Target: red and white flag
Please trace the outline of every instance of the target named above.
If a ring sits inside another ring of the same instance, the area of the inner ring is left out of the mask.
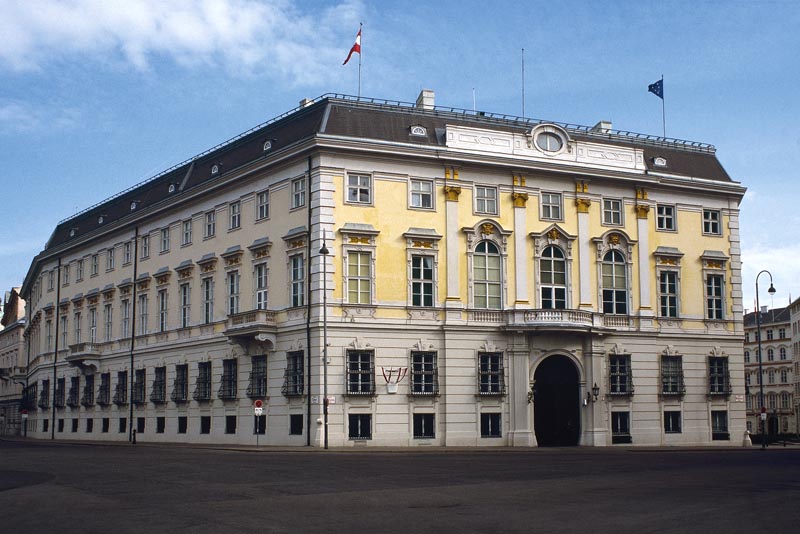
[[[354,52],[360,55],[361,53],[361,28],[359,31],[355,39],[355,41],[349,52],[347,57],[342,65],[346,65]]]

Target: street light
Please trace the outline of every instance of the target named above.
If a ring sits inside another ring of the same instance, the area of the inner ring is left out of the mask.
[[[322,255],[323,273],[323,277],[322,281],[323,293],[322,305],[323,309],[323,397],[323,422],[324,444],[324,449],[328,449],[328,384],[327,325],[327,256],[329,253],[324,235],[323,236],[323,242],[318,254]]]
[[[762,450],[766,448],[766,410],[764,400],[763,374],[762,361],[761,334],[760,327],[760,310],[759,297],[758,280],[761,274],[766,273],[770,276],[770,286],[767,292],[773,296],[776,292],[772,282],[772,274],[767,270],[763,270],[758,273],[755,280],[756,296],[756,336],[758,345],[758,360],[760,400],[759,400],[761,408],[759,413],[762,439]]]

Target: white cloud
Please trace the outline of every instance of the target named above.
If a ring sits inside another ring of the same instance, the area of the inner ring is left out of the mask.
[[[0,101],[0,135],[11,133],[24,133],[48,131],[52,132],[68,129],[80,122],[80,112],[73,108],[64,108],[56,106],[51,108],[46,107],[33,107],[31,104],[19,101]]]
[[[790,297],[796,300],[800,295],[800,271],[796,262],[800,257],[800,243],[789,243],[787,244],[767,247],[759,246],[743,249],[742,281],[743,285],[743,306],[748,310],[753,310],[755,306],[755,284],[758,273],[763,270],[770,271],[776,292],[774,296],[770,296],[767,292],[770,282],[770,277],[766,274],[761,275],[759,279],[759,301],[760,306],[781,307],[788,305]]]
[[[0,34],[0,65],[15,71],[41,70],[50,62],[79,57],[100,61],[121,61],[143,71],[151,68],[155,58],[167,57],[184,66],[214,65],[240,72],[279,76],[293,86],[319,82],[325,67],[338,64],[346,51],[343,38],[355,33],[359,13],[363,11],[360,0],[345,0],[324,10],[304,13],[289,0],[128,0],[124,2],[101,0],[0,0],[0,10],[3,14],[3,30]]]

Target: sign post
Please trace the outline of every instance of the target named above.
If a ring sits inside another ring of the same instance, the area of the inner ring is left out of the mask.
[[[256,442],[257,448],[259,444],[260,428],[260,419],[263,414],[263,401],[260,399],[255,399],[254,404],[255,424]]]

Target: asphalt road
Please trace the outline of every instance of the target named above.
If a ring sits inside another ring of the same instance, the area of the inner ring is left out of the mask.
[[[65,533],[244,532],[409,533],[426,532],[491,533],[524,532],[639,533],[701,532],[706,533],[797,532],[800,524],[800,449],[773,448],[762,450],[633,449],[431,450],[423,452],[391,451],[244,451],[170,446],[0,442],[0,532]]]

